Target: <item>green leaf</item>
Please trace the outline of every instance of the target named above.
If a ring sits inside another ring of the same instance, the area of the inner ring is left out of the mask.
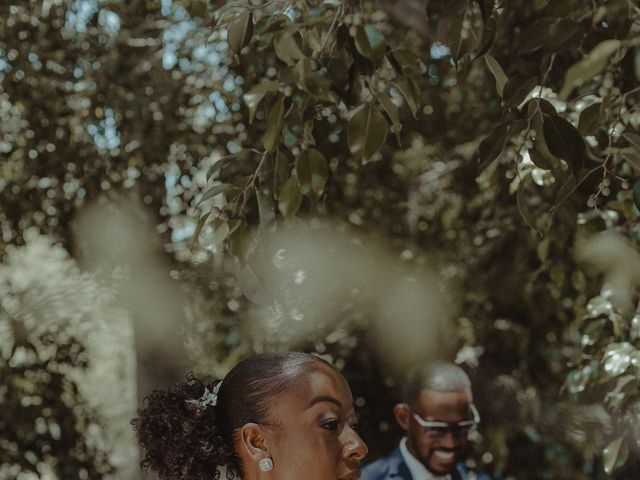
[[[620,153],[622,157],[626,161],[638,172],[640,173],[640,151],[634,148],[630,147],[631,148],[620,149]]]
[[[237,275],[238,285],[245,297],[251,302],[258,305],[267,305],[271,304],[271,300],[267,290],[250,265],[246,264]]]
[[[633,195],[634,203],[637,209],[640,210],[640,180],[636,180],[633,186]]]
[[[573,89],[582,85],[603,71],[606,67],[611,56],[618,51],[621,46],[620,40],[610,39],[602,42],[592,49],[590,53],[581,60],[568,68],[566,72],[563,86],[559,94],[559,98],[566,99]]]
[[[295,65],[292,71],[294,79],[299,88],[310,93],[314,96],[321,99],[329,101],[333,101],[332,91],[330,91],[331,81],[326,74],[326,70],[322,69],[315,71],[312,70],[312,61],[308,58],[303,58]]]
[[[504,87],[507,82],[507,77],[498,61],[494,57],[489,54],[485,54],[484,59],[487,66],[494,77],[496,82],[496,89],[501,98],[503,95]]]
[[[315,200],[319,198],[322,194],[329,174],[328,163],[323,154],[315,149],[311,148],[300,153],[296,160],[295,166],[296,170],[296,175],[300,188],[301,193],[308,195]]]
[[[556,194],[556,198],[553,206],[551,210],[553,211],[557,209],[561,204],[573,195],[576,190],[586,179],[594,171],[584,170],[579,172],[577,176],[573,175],[568,175],[564,183],[561,185]]]
[[[518,107],[526,98],[531,91],[538,84],[538,80],[535,76],[526,80],[520,77],[516,77],[507,81],[507,82],[504,86],[503,93],[504,107],[509,109]]]
[[[275,155],[273,178],[273,191],[276,199],[282,187],[286,182],[289,178],[290,174],[290,161],[288,157],[282,152],[278,150]]]
[[[282,128],[284,116],[284,98],[282,97],[275,102],[270,111],[267,120],[267,129],[263,138],[263,146],[266,151],[271,152],[276,149],[280,142],[280,133]]]
[[[266,94],[277,91],[281,85],[279,82],[267,80],[253,87],[253,88],[243,95],[243,99],[249,110],[249,124],[253,122],[257,108]]]
[[[199,202],[199,204],[214,197],[219,194],[223,193],[232,188],[232,185],[224,183],[220,183],[215,185],[214,185],[205,192]]]
[[[479,169],[482,170],[501,153],[504,148],[508,132],[508,125],[505,123],[501,123],[480,143],[478,151],[479,153]]]
[[[303,58],[306,58],[294,36],[291,32],[286,31],[281,34],[276,36],[273,43],[275,52],[277,57],[284,62],[290,65]]]
[[[526,225],[535,230],[537,230],[535,222],[535,217],[531,211],[526,201],[525,195],[526,195],[524,186],[525,185],[521,184],[517,192],[517,204],[518,210],[520,214]]]
[[[383,115],[371,103],[365,105],[356,112],[349,121],[347,133],[349,148],[354,158],[364,163],[382,147],[385,141],[387,133],[387,125]]]
[[[280,192],[278,199],[278,208],[281,214],[286,218],[294,216],[300,208],[302,201],[302,193],[301,193],[298,181],[293,175],[287,181]]]
[[[490,50],[494,43],[497,28],[497,24],[496,20],[493,15],[489,19],[485,24],[483,32],[479,50],[475,53],[474,60],[480,57],[485,55]]]
[[[230,230],[228,222],[220,220],[216,220],[214,223],[214,231],[211,240],[212,244],[217,246],[221,245],[228,236]]]
[[[524,53],[532,52],[541,48],[547,51],[557,51],[562,49],[565,45],[581,36],[585,32],[580,24],[571,19],[554,17],[548,17],[532,22],[522,33],[523,42],[520,51]]]
[[[256,195],[258,206],[260,221],[261,224],[265,224],[269,223],[275,219],[275,208],[274,203],[270,196],[260,191],[256,191]]]
[[[578,125],[578,131],[583,135],[590,135],[602,124],[601,117],[601,113],[602,103],[598,102],[587,107],[581,112]]]
[[[385,49],[385,38],[376,28],[371,25],[366,25],[357,29],[355,39],[355,45],[358,52],[363,56],[372,60],[375,64],[379,64],[383,60]]]
[[[629,141],[631,145],[635,146],[636,148],[640,149],[640,135],[633,133],[629,132],[625,132],[621,135]]]
[[[401,146],[401,141],[400,132],[402,128],[402,124],[400,123],[399,112],[397,107],[385,93],[381,93],[376,96],[382,107],[391,121],[394,128],[394,132],[398,145]]]
[[[626,446],[624,443],[624,436],[620,436],[606,446],[603,451],[603,457],[604,469],[607,474],[610,475],[615,471],[615,469],[621,466],[625,463],[628,452]]]
[[[579,132],[566,120],[557,116],[545,116],[543,123],[543,131],[547,146],[551,154],[567,162],[575,176],[582,169],[586,152],[585,142]]]
[[[543,121],[543,115],[539,112],[534,112],[532,119],[532,127],[536,130],[536,135],[534,141],[533,148],[529,150],[529,154],[532,161],[538,168],[549,170],[554,170],[560,168],[560,160],[553,155],[549,150],[544,134]],[[545,106],[546,100],[539,103],[542,111],[549,111]],[[556,110],[552,110],[554,115]]]
[[[212,176],[220,171],[220,170],[224,165],[226,163],[227,159],[231,158],[233,156],[226,156],[219,159],[207,170],[206,177],[207,180],[211,179]]]
[[[192,246],[193,247],[197,242],[200,234],[205,224],[211,213],[212,212],[207,212],[207,213],[200,217],[200,218],[197,223],[193,237]]]
[[[246,46],[251,39],[253,32],[253,20],[252,15],[249,11],[244,13],[240,14],[229,24],[227,38],[230,49],[235,53],[239,54],[242,48]]]
[[[390,62],[395,63],[394,68],[399,75],[403,75],[409,72],[420,73],[420,58],[412,51],[404,49],[398,49],[388,53],[388,58],[390,58]]]
[[[408,77],[400,77],[395,79],[392,83],[394,85],[404,98],[414,118],[415,118],[418,110],[418,104],[420,97],[420,91],[414,80]]]

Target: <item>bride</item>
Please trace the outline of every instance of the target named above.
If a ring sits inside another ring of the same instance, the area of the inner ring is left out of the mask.
[[[228,479],[261,480],[356,480],[360,473],[360,462],[367,453],[367,447],[355,430],[357,426],[350,389],[344,377],[332,366],[318,357],[302,353],[285,353],[253,357],[238,363],[222,380],[206,385],[191,375],[186,382],[167,390],[154,391],[145,401],[145,405],[132,422],[145,453],[142,467],[153,471],[163,480],[191,480],[218,479],[224,470]]]

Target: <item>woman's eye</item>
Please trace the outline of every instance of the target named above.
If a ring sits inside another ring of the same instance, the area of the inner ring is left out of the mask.
[[[336,420],[333,420],[325,422],[322,424],[322,428],[324,428],[330,430],[337,430],[338,428],[338,421]]]
[[[357,432],[358,431],[360,430],[360,423],[355,423],[350,425],[351,429]]]

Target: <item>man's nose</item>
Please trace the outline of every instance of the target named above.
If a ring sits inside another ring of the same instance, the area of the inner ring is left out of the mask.
[[[443,447],[448,448],[455,448],[459,446],[460,442],[460,438],[451,430],[447,429],[439,440],[439,444]]]

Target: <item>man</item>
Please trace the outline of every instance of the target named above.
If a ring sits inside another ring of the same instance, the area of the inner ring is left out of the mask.
[[[361,479],[370,480],[492,480],[490,476],[469,470],[460,460],[469,441],[469,435],[475,428],[479,421],[479,415],[473,404],[470,379],[460,367],[452,363],[434,362],[417,366],[410,370],[402,390],[402,402],[394,406],[394,413],[396,420],[406,435],[401,441],[399,447],[389,455],[365,467]]]

